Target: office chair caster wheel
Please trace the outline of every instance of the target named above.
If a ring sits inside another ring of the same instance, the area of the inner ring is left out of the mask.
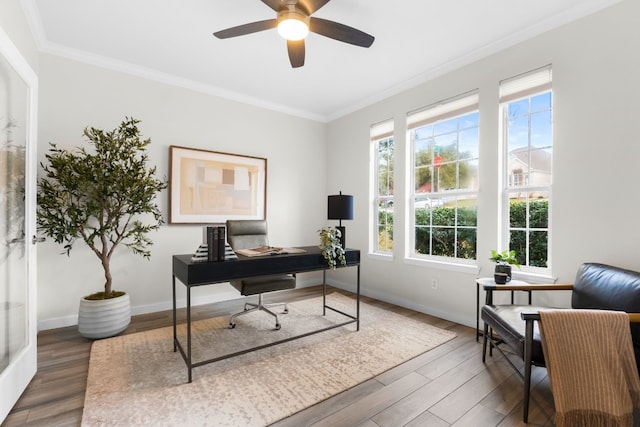
[[[288,314],[289,310],[288,312],[288,308],[286,308],[283,310],[283,314]]]
[[[279,330],[281,329],[281,325],[278,323],[277,325],[276,323],[275,330]]]
[[[235,323],[230,323],[229,326],[230,329],[234,329],[236,325]]]

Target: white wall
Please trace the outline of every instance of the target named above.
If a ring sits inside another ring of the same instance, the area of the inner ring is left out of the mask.
[[[73,147],[83,143],[82,132],[86,125],[113,130],[126,115],[140,119],[140,130],[153,141],[149,148],[151,163],[157,165],[160,176],[169,177],[168,158],[170,144],[267,158],[267,218],[269,222],[270,241],[279,245],[315,245],[318,240],[315,230],[326,224],[325,157],[325,125],[315,122],[257,108],[48,55],[42,54],[40,58],[40,90],[39,153],[41,160],[51,141],[62,147]],[[112,258],[114,288],[130,292],[134,314],[169,308],[171,299],[171,255],[193,253],[201,242],[201,225],[166,225],[149,236],[154,240],[151,262],[134,255],[124,246]],[[41,329],[75,323],[80,297],[101,289],[104,280],[98,258],[90,252],[82,242],[77,242],[69,258],[60,254],[62,248],[50,241],[39,246],[39,321]],[[240,297],[229,285],[207,286],[193,292],[194,303]],[[166,190],[158,199],[167,219],[168,195]],[[178,286],[179,298],[184,298],[184,286]]]
[[[38,57],[38,51],[28,26],[19,1],[0,1],[0,26],[6,32],[13,43],[20,51],[33,70],[37,71]]]
[[[640,14],[640,2],[628,0],[615,6],[535,38],[330,123],[328,133],[329,152],[341,152],[328,176],[328,189],[340,188],[356,197],[356,220],[346,223],[350,245],[363,249],[368,248],[370,224],[369,150],[368,129],[371,124],[394,117],[396,128],[396,204],[393,260],[387,261],[363,255],[363,293],[470,325],[475,325],[475,277],[492,275],[493,264],[488,260],[490,250],[497,247],[498,181],[498,81],[550,63],[553,67],[554,111],[554,182],[552,198],[552,255],[553,275],[561,282],[572,282],[581,262],[594,261],[640,270],[637,243],[640,239],[640,228],[636,219],[640,204],[636,189],[640,178],[638,163],[640,148],[638,121],[640,114],[640,29],[636,22]],[[480,130],[481,147],[478,254],[480,271],[454,271],[429,263],[418,265],[407,263],[404,257],[405,202],[407,196],[405,174],[405,118],[407,112],[476,88],[481,91]],[[537,301],[567,304],[567,295],[556,298],[545,296]],[[430,289],[432,278],[439,280],[439,290]]]
[[[635,218],[639,203],[634,190],[639,179],[637,118],[640,114],[640,28],[637,24],[640,6],[636,0],[627,1],[499,53],[325,125],[256,108],[47,55],[37,54],[17,2],[0,2],[0,23],[37,71],[40,79],[40,159],[51,141],[65,147],[80,144],[82,129],[88,125],[112,129],[127,115],[142,119],[141,130],[152,139],[151,160],[163,175],[168,176],[168,146],[173,144],[257,156],[268,157],[268,216],[272,241],[288,245],[315,244],[317,227],[326,224],[326,195],[341,191],[355,196],[356,217],[346,222],[348,246],[363,250],[362,286],[364,293],[466,324],[475,325],[475,271],[453,271],[429,265],[409,264],[403,258],[404,204],[397,203],[394,259],[387,261],[365,256],[369,239],[369,125],[393,117],[398,130],[403,130],[406,111],[479,87],[481,96],[481,194],[479,204],[479,275],[490,275],[493,267],[484,255],[497,246],[497,104],[497,85],[500,80],[552,62],[554,73],[555,127],[552,260],[554,276],[563,282],[572,281],[580,262],[598,261],[640,270],[636,247],[640,234]],[[74,323],[79,297],[102,287],[101,270],[95,257],[79,243],[69,258],[58,254],[62,249],[50,242],[38,246],[39,318],[41,329]],[[155,242],[150,263],[123,250],[113,259],[115,286],[129,290],[136,313],[170,307],[171,254],[192,252],[200,241],[200,226],[167,225],[151,236]],[[234,297],[238,294],[221,285],[196,291],[196,302]],[[397,162],[397,198],[406,199],[403,162]],[[398,159],[406,157],[404,131],[396,134]],[[166,213],[168,201],[166,191],[158,200]],[[439,291],[429,288],[432,277],[439,281]]]

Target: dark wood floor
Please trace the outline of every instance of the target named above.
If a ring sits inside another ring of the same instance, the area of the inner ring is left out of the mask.
[[[389,304],[363,297],[364,301],[415,318],[422,319],[427,323],[456,332],[457,338],[355,387],[277,423],[276,427],[327,426],[397,427],[438,426],[522,426],[522,382],[498,353],[484,365],[481,360],[481,343],[476,342],[474,329]],[[75,326],[41,332],[38,337],[38,373],[1,426],[79,426],[81,421],[89,360],[91,341],[79,336]],[[534,367],[533,381],[534,385],[529,424],[552,426],[553,406],[546,370]],[[134,316],[126,334],[172,325],[171,311]],[[223,315],[240,310],[243,303],[237,300],[196,307],[193,311],[194,319]],[[277,293],[278,301],[292,301],[312,297],[321,292],[320,286]],[[180,310],[180,320],[184,319],[184,310]]]

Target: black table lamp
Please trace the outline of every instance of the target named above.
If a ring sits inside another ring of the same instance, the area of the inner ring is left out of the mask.
[[[341,191],[339,195],[328,195],[328,219],[339,220],[340,222],[338,227],[336,227],[341,233],[340,242],[343,248],[346,248],[345,243],[346,240],[345,229],[341,224],[342,220],[353,220],[353,196],[349,195],[343,195]]]

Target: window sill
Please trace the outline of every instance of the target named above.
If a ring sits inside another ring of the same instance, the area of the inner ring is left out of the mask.
[[[385,254],[381,253],[369,252],[367,255],[368,258],[373,260],[389,262],[392,262],[394,258],[392,254]]]

